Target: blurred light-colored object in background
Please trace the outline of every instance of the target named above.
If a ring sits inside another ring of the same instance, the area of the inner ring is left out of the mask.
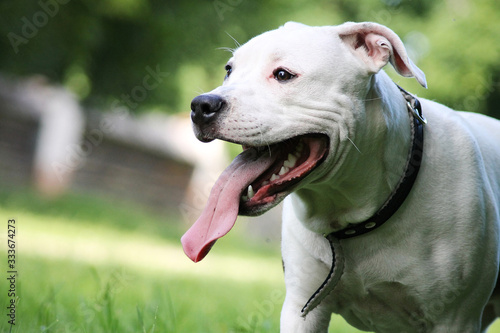
[[[33,145],[33,158],[31,166],[23,166],[31,171],[31,178],[36,189],[46,196],[56,196],[66,190],[70,183],[74,170],[62,174],[58,173],[57,165],[65,163],[68,156],[68,148],[80,146],[85,123],[84,115],[75,97],[64,88],[49,84],[42,76],[36,76],[25,80],[14,80],[0,77],[0,111],[3,115],[1,119],[4,124],[17,120],[21,122],[34,122],[38,124],[34,142],[27,142]],[[7,167],[12,161],[7,157],[1,165]],[[15,135],[9,140],[16,140]],[[10,177],[7,173],[3,177]]]
[[[179,210],[186,223],[194,222],[204,207],[210,191],[218,176],[230,162],[226,144],[218,140],[208,143],[203,143],[197,140],[193,133],[189,113],[175,116],[169,116],[159,113],[146,113],[135,116],[130,115],[126,110],[120,109],[105,115],[106,123],[112,124],[106,134],[111,138],[134,145],[148,148],[162,154],[167,154],[174,159],[192,166],[193,170],[183,200],[179,205]]]
[[[197,218],[204,206],[211,188],[219,174],[229,163],[227,147],[223,142],[217,141],[207,144],[199,142],[193,134],[188,112],[176,117],[158,112],[149,112],[134,115],[125,106],[107,111],[82,109],[75,96],[62,87],[51,84],[41,76],[34,76],[28,79],[13,78],[0,76],[0,187],[5,191],[33,187],[45,197],[55,197],[67,192],[86,193],[92,195],[100,195],[144,206],[161,213],[182,214],[186,223],[191,223]]]

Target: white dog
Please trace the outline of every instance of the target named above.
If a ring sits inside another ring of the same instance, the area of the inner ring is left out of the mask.
[[[244,150],[222,174],[212,190],[206,208],[198,220],[182,239],[185,252],[195,262],[203,258],[215,242],[232,228],[238,214],[255,215],[265,212],[284,199],[282,249],[287,292],[281,316],[281,332],[327,332],[332,312],[340,314],[355,328],[377,332],[482,332],[500,313],[500,290],[496,289],[499,263],[500,181],[500,122],[482,115],[455,111],[432,101],[416,98],[398,87],[381,69],[390,61],[400,75],[415,78],[426,87],[425,75],[409,59],[403,44],[393,31],[375,23],[347,23],[337,26],[313,27],[288,22],[282,27],[256,37],[236,50],[226,66],[227,75],[222,86],[193,100],[191,114],[196,135],[202,141],[220,139],[241,144]]]

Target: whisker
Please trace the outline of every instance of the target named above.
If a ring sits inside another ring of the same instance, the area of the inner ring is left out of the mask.
[[[239,48],[241,45],[237,40],[226,31],[226,33],[235,43],[237,48]]]
[[[347,138],[350,142],[361,155],[362,153],[360,150],[352,140],[348,137]]]
[[[265,144],[267,146],[269,153],[270,157],[271,155],[271,146],[268,141],[263,139],[264,135],[262,129],[262,125],[259,125],[258,127],[261,139],[261,142]]]
[[[234,52],[236,49],[228,47],[221,47],[217,48],[217,50],[221,50],[226,51],[231,53],[235,53]]]

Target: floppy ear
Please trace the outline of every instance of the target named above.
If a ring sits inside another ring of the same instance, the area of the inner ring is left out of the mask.
[[[422,86],[427,88],[425,75],[411,60],[408,56],[404,45],[400,38],[391,30],[384,26],[375,23],[367,22],[361,23],[347,22],[337,27],[339,30],[339,37],[352,49],[353,53],[365,62],[371,72],[376,73],[390,61],[397,72],[401,75],[407,77],[415,77]]]

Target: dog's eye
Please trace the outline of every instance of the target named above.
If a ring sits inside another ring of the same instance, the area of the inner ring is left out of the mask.
[[[228,78],[232,72],[232,67],[229,65],[227,65],[225,66],[226,74],[225,78]]]
[[[292,74],[286,70],[281,68],[277,68],[273,73],[276,80],[282,82],[287,81],[295,77],[295,76],[296,75]]]

